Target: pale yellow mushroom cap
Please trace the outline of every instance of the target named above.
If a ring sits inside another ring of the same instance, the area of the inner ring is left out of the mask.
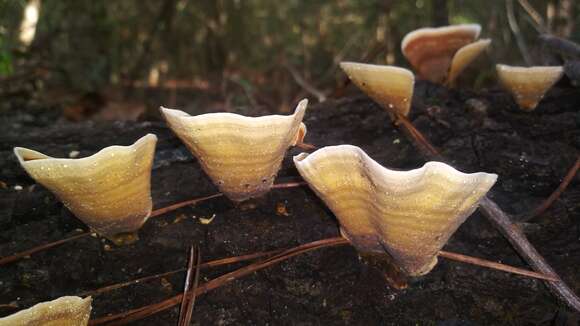
[[[488,48],[491,43],[491,39],[483,39],[478,41],[474,42],[463,47],[457,51],[452,60],[451,65],[447,79],[447,84],[451,86],[453,85],[456,79],[464,70],[472,62],[484,51]]]
[[[89,157],[77,159],[63,158],[54,158],[33,150],[18,147],[14,148],[14,152],[22,166],[33,179],[54,193],[73,214],[97,232],[118,243],[122,242],[120,238],[115,237],[120,234],[136,232],[148,218],[152,209],[152,202],[150,188],[150,180],[155,147],[158,138],[152,134],[148,134],[130,146],[110,146]]]
[[[340,66],[357,87],[358,87],[371,98],[384,108],[390,112],[407,116],[410,110],[414,84],[415,79],[413,73],[406,69],[393,66],[366,64],[350,62],[341,62]]]
[[[285,154],[289,147],[301,142],[306,132],[306,127],[302,122],[308,101],[303,99],[298,105],[293,115],[286,116],[278,115],[271,115],[259,117],[248,117],[231,113],[214,113],[191,116],[183,111],[161,108],[162,113],[171,129],[184,143],[199,161],[203,169],[222,192],[233,201],[241,201],[261,196],[269,191],[278,172]]]
[[[52,301],[39,303],[30,308],[18,312],[0,319],[0,326],[84,326],[88,325],[91,311],[91,297],[83,298],[71,296],[65,296]]]
[[[334,213],[340,223],[342,232],[361,253],[378,253],[386,251],[402,269],[412,276],[428,273],[437,263],[437,254],[456,230],[474,211],[483,197],[495,183],[498,175],[485,173],[464,174],[445,164],[438,162],[428,162],[421,168],[408,171],[396,171],[385,168],[373,160],[360,148],[349,145],[324,147],[311,154],[304,153],[294,157],[295,164],[299,172],[309,185]]]
[[[528,111],[534,110],[545,94],[563,75],[565,70],[560,66],[547,66],[521,67],[499,64],[495,67],[502,86],[512,94],[521,109]]]

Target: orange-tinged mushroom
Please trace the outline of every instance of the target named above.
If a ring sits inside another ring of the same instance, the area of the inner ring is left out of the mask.
[[[512,94],[521,109],[528,111],[534,110],[545,94],[562,76],[565,70],[560,66],[547,66],[521,67],[499,64],[495,67],[502,86]]]
[[[449,82],[450,70],[455,64],[452,80],[456,78],[458,73],[490,44],[485,42],[464,51],[458,56],[456,56],[457,52],[464,47],[470,45],[478,38],[481,31],[481,26],[477,24],[461,24],[435,28],[422,28],[409,33],[404,38],[402,42],[401,48],[404,55],[409,61],[417,73],[418,77],[437,83]],[[459,60],[459,63],[452,64],[454,60]]]
[[[394,114],[399,114],[407,116],[410,110],[415,78],[412,72],[406,69],[393,66],[356,63],[352,62],[341,62],[340,66],[357,87],[388,111]]]

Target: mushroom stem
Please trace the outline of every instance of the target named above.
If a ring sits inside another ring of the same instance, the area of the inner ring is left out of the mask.
[[[534,270],[543,274],[547,275],[556,279],[558,281],[546,281],[546,284],[552,293],[559,299],[566,303],[570,308],[580,312],[580,298],[573,291],[559,276],[529,241],[521,229],[511,222],[511,218],[497,204],[487,197],[484,197],[480,203],[480,209],[490,222],[510,243],[514,248]],[[408,119],[406,119],[407,123],[401,123],[397,126],[404,128],[405,134],[412,137],[410,138],[423,155],[430,160],[439,160],[443,158],[422,134],[419,130],[416,129]]]
[[[528,221],[542,214],[558,199],[568,186],[574,178],[580,168],[580,155],[574,165],[570,169],[556,190],[540,205],[536,208],[533,212],[526,220]]]

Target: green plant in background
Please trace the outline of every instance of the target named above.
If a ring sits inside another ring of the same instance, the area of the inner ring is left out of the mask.
[[[0,37],[0,76],[7,76],[12,74],[13,72],[13,67],[12,62],[13,64],[12,56],[9,50],[4,46],[4,42],[1,36]]]

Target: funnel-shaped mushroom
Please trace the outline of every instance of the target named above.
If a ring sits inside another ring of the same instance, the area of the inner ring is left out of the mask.
[[[66,159],[54,158],[29,149],[16,147],[14,151],[21,165],[31,177],[54,193],[72,213],[98,233],[119,244],[136,240],[136,232],[148,218],[152,209],[152,201],[150,191],[150,181],[153,158],[157,137],[149,133],[130,146],[114,146],[108,147],[89,157],[78,159]]]
[[[488,48],[491,43],[491,39],[483,39],[467,45],[459,49],[453,57],[451,65],[447,79],[447,84],[452,86],[459,74],[486,49]]]
[[[285,154],[288,148],[301,142],[306,132],[306,128],[302,121],[308,101],[303,99],[298,105],[293,115],[288,116],[274,115],[258,117],[247,117],[230,113],[214,113],[191,116],[183,111],[161,108],[162,113],[173,132],[183,141],[188,148],[198,159],[203,169],[222,192],[233,201],[243,201],[254,197],[258,197],[269,191],[278,172]]]
[[[407,116],[409,112],[413,93],[414,81],[414,76],[412,72],[406,69],[392,66],[365,64],[350,62],[341,62],[340,66],[357,87],[358,87],[381,106],[390,112]]]
[[[65,296],[49,302],[45,302],[37,304],[30,308],[18,312],[0,319],[0,326],[83,326],[87,325],[90,317],[91,309],[91,297],[83,298],[71,296]]]
[[[528,111],[534,110],[545,94],[562,76],[564,72],[562,66],[547,66],[525,67],[519,67],[497,64],[496,68],[499,79],[504,88],[510,92],[514,97],[521,109]]]
[[[430,271],[437,262],[437,254],[454,232],[476,208],[480,200],[496,181],[497,175],[484,173],[464,174],[443,163],[435,162],[428,162],[421,168],[409,171],[394,171],[383,167],[373,160],[360,148],[349,145],[342,145],[323,148],[311,154],[303,153],[293,158],[299,172],[321,199],[328,205],[339,221],[343,235],[362,253],[378,253],[386,251],[399,267],[412,276],[422,275]]]
[[[472,44],[479,36],[481,30],[481,26],[477,24],[463,24],[434,28],[422,28],[409,33],[404,38],[402,42],[401,48],[404,55],[409,61],[416,71],[420,78],[429,80],[436,83],[441,83],[445,82],[452,83],[459,73],[481,53],[490,44],[490,40],[484,40],[463,50],[463,48]]]

